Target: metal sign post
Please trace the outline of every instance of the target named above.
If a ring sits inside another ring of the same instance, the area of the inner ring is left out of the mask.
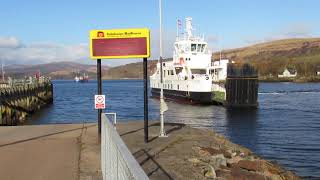
[[[147,74],[147,58],[150,57],[150,33],[149,29],[143,28],[139,29],[116,29],[94,30],[90,30],[90,57],[93,59],[97,59],[97,68],[98,90],[98,95],[102,95],[101,65],[101,59],[106,59],[139,58],[143,58],[144,76],[144,142],[147,143],[148,141],[148,90],[147,83],[148,79]],[[98,133],[100,138],[101,132],[101,118],[102,108],[98,108]]]
[[[97,59],[97,73],[98,89],[98,95],[102,95],[102,87],[101,72],[101,59]],[[100,140],[101,134],[101,117],[102,109],[98,109],[98,136]]]
[[[147,143],[148,141],[148,80],[147,73],[148,75],[147,70],[147,58],[143,58],[143,63],[144,79],[144,142]]]

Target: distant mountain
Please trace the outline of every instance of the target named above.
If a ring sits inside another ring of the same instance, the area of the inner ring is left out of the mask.
[[[120,79],[127,78],[142,79],[143,77],[143,64],[142,62],[138,62],[136,63],[132,63],[120,66],[114,67],[109,69],[105,72],[103,72],[103,78],[106,79]],[[155,71],[158,60],[148,60],[148,76],[152,75]],[[170,59],[165,59],[163,60],[164,62],[170,60],[172,60],[172,58]]]
[[[53,79],[73,79],[76,75],[80,73],[80,74],[84,73],[88,74],[90,78],[96,78],[96,65],[89,65],[72,62],[64,61],[66,62],[56,62],[44,64],[32,65],[9,65],[5,67],[6,76],[9,76],[17,78],[22,78],[26,76],[32,76],[36,74],[36,73],[40,71],[42,75],[49,76]],[[103,71],[109,69],[109,67],[107,66],[102,66],[103,70]]]
[[[225,50],[222,53],[222,58],[227,58],[232,61],[240,62],[248,62],[254,65],[258,69],[261,76],[277,75],[280,72],[286,67],[296,69],[298,73],[298,76],[310,76],[315,74],[317,66],[320,66],[320,38],[308,38],[304,39],[290,39],[280,40],[263,43],[241,48]],[[71,62],[56,62],[52,63],[35,65],[11,65],[6,67],[6,75],[17,77],[21,77],[33,75],[40,70],[43,75],[49,76],[53,79],[73,79],[77,73],[77,72],[90,74],[89,75],[92,80],[96,78],[96,65],[88,65]],[[102,75],[104,79],[143,78],[143,66],[142,62],[132,63],[120,66],[114,67],[103,66]],[[148,77],[155,71],[157,60],[148,60]],[[213,53],[213,60],[216,60],[220,58],[220,52]]]

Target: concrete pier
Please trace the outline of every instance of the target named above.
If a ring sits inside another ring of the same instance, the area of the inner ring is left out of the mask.
[[[97,124],[60,124],[58,125],[37,125],[0,127],[0,168],[1,180],[23,180],[27,179],[38,180],[96,180],[101,179],[100,162],[100,144],[98,143],[97,132]]]
[[[136,121],[117,124],[117,129],[121,137],[144,170],[150,179],[159,179],[163,180],[168,179],[232,179],[237,180],[258,179],[294,180],[300,178],[293,173],[286,170],[278,165],[263,159],[253,153],[248,149],[231,142],[222,136],[212,131],[197,129],[181,124],[166,123],[165,127],[168,137],[164,138],[158,138],[159,128],[159,123],[152,121],[149,124],[149,143],[144,143],[143,121]],[[40,125],[0,127],[0,168],[1,180],[23,180],[27,179],[38,180],[102,180],[100,162],[100,144],[98,141],[96,124],[54,124],[52,125]]]

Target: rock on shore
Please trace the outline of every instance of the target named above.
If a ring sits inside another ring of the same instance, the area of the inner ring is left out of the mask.
[[[157,137],[159,130],[159,123],[154,123],[149,126],[149,143],[143,143],[143,123],[141,122],[132,122],[122,123],[116,128],[125,142],[142,167],[151,179],[210,179],[245,180],[249,179],[260,180],[295,180],[300,178],[292,172],[288,171],[276,164],[261,158],[246,148],[233,143],[228,140],[224,137],[216,133],[211,131],[192,128],[181,124],[167,123],[165,127],[169,136],[166,138],[161,138]]]

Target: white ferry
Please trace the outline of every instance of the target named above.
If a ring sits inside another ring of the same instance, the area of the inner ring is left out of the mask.
[[[193,35],[192,18],[186,18],[185,32],[182,37],[177,36],[174,46],[173,58],[172,61],[163,62],[163,90],[165,98],[203,104],[211,104],[215,95],[213,92],[222,92],[222,99],[225,99],[225,92],[224,83],[220,83],[226,80],[228,60],[221,60],[212,63],[212,52],[209,50],[208,45],[203,36],[201,37]],[[158,61],[155,73],[150,78],[150,84],[153,97],[160,97],[160,89],[161,85],[160,80],[160,64]]]

